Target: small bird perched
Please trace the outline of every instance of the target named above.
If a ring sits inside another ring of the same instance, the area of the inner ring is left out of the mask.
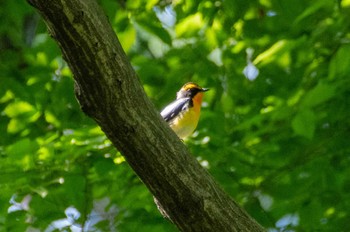
[[[164,119],[178,136],[182,139],[192,134],[195,129],[196,129],[199,119],[203,94],[205,92],[209,90],[208,88],[203,88],[192,82],[188,82],[177,92],[177,97],[175,101],[171,103],[167,106],[161,111],[161,115]]]

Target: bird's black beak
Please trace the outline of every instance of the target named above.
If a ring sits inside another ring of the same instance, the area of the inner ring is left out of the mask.
[[[209,90],[209,88],[203,88],[202,87],[201,92],[205,92]]]

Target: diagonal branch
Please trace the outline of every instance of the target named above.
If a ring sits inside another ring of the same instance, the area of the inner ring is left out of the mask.
[[[166,124],[147,97],[118,40],[101,9],[94,0],[28,0],[28,2],[40,12],[48,27],[50,34],[56,41],[61,49],[63,56],[74,74],[75,84],[75,93],[83,111],[95,120],[117,148],[125,157],[129,164],[161,204],[166,213],[181,231],[264,231],[261,227],[219,187],[205,169],[203,169],[182,143]]]

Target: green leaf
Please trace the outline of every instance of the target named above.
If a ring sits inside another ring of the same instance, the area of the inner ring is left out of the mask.
[[[336,79],[340,78],[345,75],[348,75],[350,72],[350,55],[349,57],[350,51],[350,45],[346,44],[341,47],[340,48],[332,59],[330,63],[329,70],[329,74],[328,74],[330,79]]]
[[[325,102],[333,97],[335,95],[336,87],[325,83],[320,82],[318,85],[308,92],[306,94],[304,98],[301,103],[301,107],[308,108],[310,108],[318,105]]]
[[[198,12],[198,13],[191,15],[182,20],[181,22],[176,25],[176,35],[179,37],[188,37],[195,36],[198,32],[200,29],[204,27],[204,23],[203,19],[202,14]]]
[[[29,113],[35,111],[35,108],[27,102],[21,101],[17,101],[19,102],[15,102],[8,105],[7,106],[4,111],[7,116],[11,118],[17,117],[18,116],[22,114]]]
[[[118,33],[118,37],[122,45],[123,49],[127,52],[131,49],[135,42],[136,38],[136,31],[134,27],[128,27],[122,32]]]
[[[312,139],[314,135],[315,127],[315,117],[314,113],[310,110],[308,109],[306,109],[299,112],[298,113],[293,119],[292,122],[292,127],[294,131],[297,135],[303,136],[309,139]]]
[[[27,170],[33,167],[34,165],[34,155],[38,149],[39,147],[36,141],[33,141],[27,138],[22,139],[16,142],[7,147],[6,152],[8,156],[7,162],[12,163],[12,162],[17,165],[20,165],[23,169]]]
[[[157,37],[163,42],[166,44],[171,45],[172,41],[171,37],[168,32],[168,31],[163,28],[157,18],[154,18],[155,21],[149,22],[148,20],[147,24],[144,18],[140,18],[142,19],[137,19],[137,24],[144,30],[153,35]]]
[[[7,116],[11,118],[11,119],[7,127],[7,132],[13,134],[21,131],[24,130],[28,123],[34,122],[40,117],[41,113],[34,108],[35,107],[31,105],[27,102],[22,101],[19,101],[8,104],[4,111]]]
[[[257,56],[253,62],[256,66],[258,64],[262,65],[266,65],[272,62],[276,61],[281,65],[287,68],[290,63],[289,51],[294,47],[294,43],[290,41],[285,40],[281,40],[279,41],[278,41],[269,48]]]
[[[331,7],[328,0],[320,0],[318,1],[317,1],[313,4],[306,8],[305,9],[302,14],[301,14],[295,19],[294,24],[297,24],[303,21],[303,20],[311,15],[313,15],[318,11],[319,11],[324,7]]]

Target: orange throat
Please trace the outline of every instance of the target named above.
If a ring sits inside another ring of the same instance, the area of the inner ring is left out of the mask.
[[[201,107],[202,100],[203,96],[203,94],[204,93],[200,92],[198,93],[194,96],[192,100],[193,100],[193,107],[196,113],[197,111],[199,114]]]

